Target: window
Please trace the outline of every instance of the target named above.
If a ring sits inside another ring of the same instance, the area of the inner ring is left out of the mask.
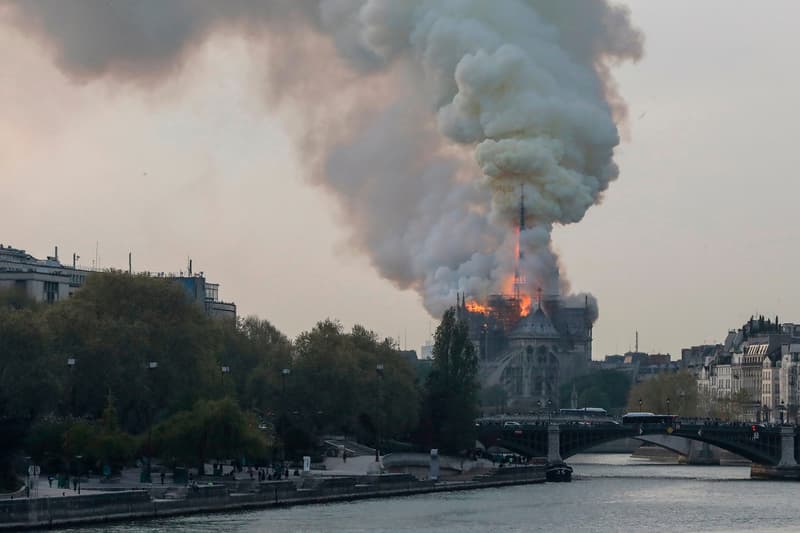
[[[49,282],[45,281],[43,285],[43,299],[48,303],[53,303],[58,300],[58,282]]]

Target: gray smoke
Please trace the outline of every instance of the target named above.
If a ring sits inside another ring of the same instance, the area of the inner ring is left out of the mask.
[[[267,50],[268,86],[265,90],[270,102],[283,104],[304,115],[304,126],[295,131],[307,154],[310,178],[336,195],[351,232],[350,244],[368,255],[377,271],[399,287],[417,290],[432,315],[452,304],[459,290],[479,298],[504,290],[515,267],[516,227],[520,187],[524,185],[527,229],[519,236],[525,259],[521,266],[530,285],[551,292],[568,290],[550,241],[554,225],[579,222],[619,173],[612,156],[619,139],[617,124],[626,114],[608,71],[616,63],[641,57],[643,36],[630,23],[628,10],[601,0],[566,1],[538,0],[228,0],[223,2],[195,0],[29,0],[3,3],[7,17],[48,44],[57,65],[65,74],[83,83],[100,78],[145,86],[159,83],[181,69],[198,46],[217,32],[235,33]]]

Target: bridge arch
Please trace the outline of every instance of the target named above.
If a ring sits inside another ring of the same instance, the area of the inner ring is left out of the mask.
[[[565,459],[598,445],[627,437],[634,438],[650,435],[669,435],[709,444],[743,457],[757,464],[776,465],[781,461],[781,435],[780,428],[768,428],[757,426],[755,432],[750,425],[681,425],[674,428],[660,425],[656,426],[622,426],[614,424],[583,425],[561,423],[559,427],[559,455]],[[543,423],[514,425],[498,425],[493,428],[488,427],[479,432],[479,439],[485,447],[498,446],[526,456],[548,456],[547,425]]]

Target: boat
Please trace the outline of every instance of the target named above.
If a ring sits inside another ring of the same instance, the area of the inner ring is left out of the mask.
[[[549,464],[546,471],[546,480],[549,482],[570,482],[573,470],[572,467],[564,463]]]

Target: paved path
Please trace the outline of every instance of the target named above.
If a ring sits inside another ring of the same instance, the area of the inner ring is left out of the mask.
[[[341,457],[332,458],[327,456],[324,460],[325,470],[311,470],[314,475],[364,475],[370,473],[375,473],[377,469],[374,456],[359,456],[348,458],[345,463]]]

